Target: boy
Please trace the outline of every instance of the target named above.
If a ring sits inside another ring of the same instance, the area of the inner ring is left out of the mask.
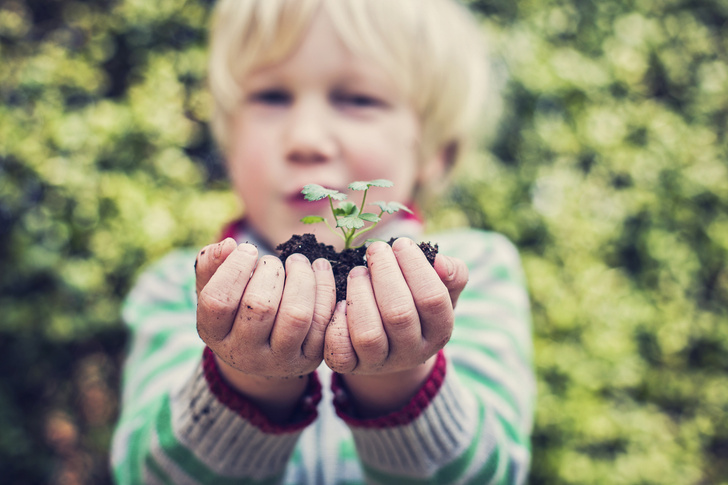
[[[396,200],[414,204],[428,185],[444,176],[460,152],[477,117],[478,93],[484,89],[477,28],[462,9],[449,0],[222,0],[217,6],[211,44],[210,83],[215,103],[213,131],[224,152],[233,188],[244,203],[246,219],[227,228],[224,240],[195,253],[175,252],[143,275],[127,302],[124,315],[132,330],[132,344],[125,375],[122,416],[114,438],[112,456],[115,476],[120,483],[523,483],[527,474],[533,394],[528,306],[515,251],[500,235],[471,231],[431,236],[442,248],[432,268],[412,241],[422,234],[419,220],[393,217],[377,225],[375,238],[400,237],[392,246],[377,241],[367,248],[367,264],[350,271],[346,302],[335,302],[331,264],[294,254],[282,264],[271,249],[295,233],[314,232],[298,220],[309,213],[326,216],[327,204],[304,202],[299,190],[311,182],[343,191],[350,181],[384,178],[395,182],[391,190],[370,189],[369,200]],[[331,233],[316,231],[319,241],[340,245]]]

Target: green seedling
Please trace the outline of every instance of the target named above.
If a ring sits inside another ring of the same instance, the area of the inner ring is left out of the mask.
[[[363,212],[366,204],[367,191],[372,187],[381,187],[385,188],[394,186],[390,180],[379,179],[366,182],[357,181],[348,185],[349,190],[363,191],[363,197],[360,205],[345,200],[347,195],[338,191],[325,188],[316,184],[308,184],[301,191],[307,201],[315,201],[328,198],[335,223],[334,227],[322,216],[307,216],[301,219],[302,223],[311,224],[324,222],[330,230],[343,239],[346,249],[361,247],[367,240],[356,246],[352,243],[363,234],[373,229],[381,219],[384,213],[392,214],[401,210],[412,213],[410,209],[398,202],[387,202],[380,201],[369,205],[375,205],[379,207],[380,211],[378,215],[371,212]],[[334,201],[338,201],[337,208],[334,207]]]

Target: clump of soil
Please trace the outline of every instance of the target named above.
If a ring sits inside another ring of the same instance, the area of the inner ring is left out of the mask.
[[[354,249],[346,249],[340,252],[336,251],[333,246],[318,242],[313,234],[293,235],[289,240],[276,247],[281,252],[279,256],[284,263],[286,258],[295,252],[305,255],[311,262],[319,258],[325,258],[330,262],[334,274],[336,285],[336,301],[345,300],[348,274],[353,267],[366,264],[365,255],[367,250],[364,246]],[[421,242],[419,246],[432,266],[438,251],[438,245],[429,243]],[[388,244],[392,245],[396,238],[388,240]]]

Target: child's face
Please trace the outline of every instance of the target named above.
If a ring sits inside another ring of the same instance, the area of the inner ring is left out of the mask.
[[[394,182],[394,188],[369,190],[368,202],[381,200],[410,203],[416,185],[423,181],[425,171],[434,173],[430,167],[443,165],[441,159],[419,160],[420,123],[410,104],[391,79],[376,64],[353,55],[342,45],[326,15],[318,14],[296,50],[282,62],[253,71],[242,81],[243,99],[229,122],[228,168],[234,187],[244,203],[248,221],[272,246],[285,241],[294,233],[315,232],[318,240],[341,247],[341,241],[323,225],[306,226],[299,222],[302,216],[318,214],[331,219],[328,201],[306,202],[300,192],[304,184],[313,183],[348,193],[350,200],[360,203],[362,193],[347,191],[348,182],[386,178]]]

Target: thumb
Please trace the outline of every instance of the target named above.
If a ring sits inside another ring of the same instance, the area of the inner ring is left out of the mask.
[[[199,252],[195,261],[196,285],[196,289],[198,296],[203,288],[206,286],[212,276],[220,266],[238,245],[233,238],[227,238],[219,243],[206,246]]]
[[[451,300],[453,308],[455,308],[457,301],[469,278],[469,271],[465,263],[460,259],[438,254],[434,263],[434,267],[438,275],[448,290]]]

